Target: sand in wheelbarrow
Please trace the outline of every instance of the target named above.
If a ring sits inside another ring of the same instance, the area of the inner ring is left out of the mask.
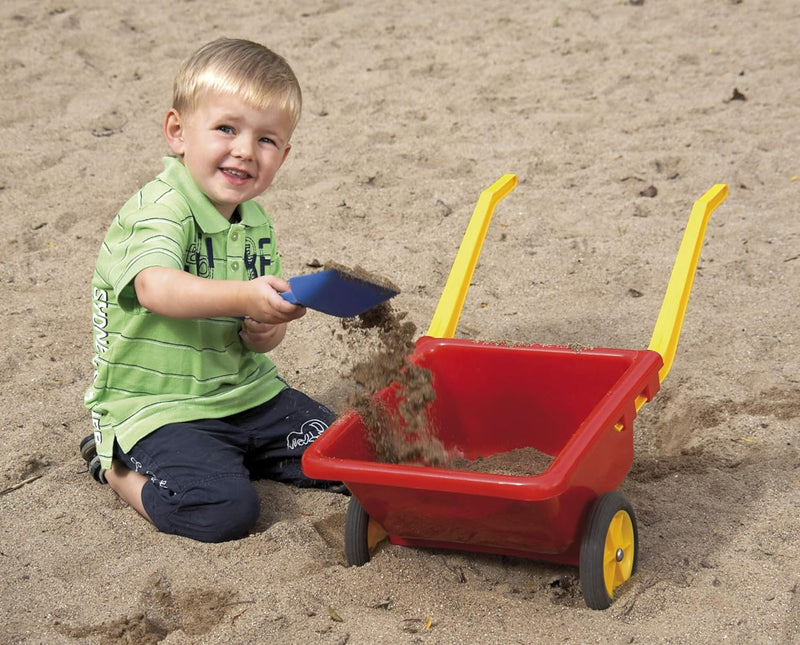
[[[545,472],[552,462],[554,458],[532,447],[525,447],[470,460],[462,457],[453,458],[446,466],[450,469],[455,470],[524,477],[529,476],[535,476]]]
[[[379,462],[401,464],[408,463],[444,467],[448,469],[520,476],[530,476],[545,472],[553,458],[533,448],[524,448],[470,460],[448,450],[437,437],[436,428],[431,425],[426,413],[428,406],[437,398],[429,370],[409,363],[406,358],[413,350],[416,325],[406,319],[407,315],[385,303],[357,317],[341,321],[345,330],[372,329],[377,330],[380,342],[378,351],[352,368],[352,378],[364,389],[349,400],[349,404],[360,414],[367,430],[367,436]],[[393,382],[398,383],[404,392],[396,410],[388,410],[373,398],[372,394]]]

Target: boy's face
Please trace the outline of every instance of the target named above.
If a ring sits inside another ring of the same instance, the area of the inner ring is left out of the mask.
[[[270,186],[277,171],[285,160],[290,150],[289,140],[292,133],[291,119],[287,111],[277,106],[272,106],[265,110],[254,108],[234,95],[210,93],[202,97],[195,110],[187,114],[171,109],[165,117],[164,133],[170,148],[180,158],[199,187],[225,218],[229,220],[238,204],[258,196]]]

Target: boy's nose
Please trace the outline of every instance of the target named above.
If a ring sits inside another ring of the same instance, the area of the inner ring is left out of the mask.
[[[251,157],[253,148],[251,141],[245,137],[239,137],[235,140],[232,152],[234,156],[247,159]]]

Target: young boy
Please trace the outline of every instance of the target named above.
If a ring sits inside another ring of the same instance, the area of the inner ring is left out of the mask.
[[[283,340],[288,322],[305,315],[305,308],[286,302],[279,293],[290,288],[281,277],[281,263],[270,218],[253,199],[264,192],[289,154],[291,137],[301,112],[301,94],[297,79],[284,59],[257,43],[223,38],[205,45],[183,63],[175,80],[173,103],[162,126],[168,146],[177,158],[164,158],[164,171],[125,204],[112,223],[101,248],[93,277],[94,379],[84,400],[91,413],[94,434],[82,440],[80,449],[91,473],[162,531],[213,543],[245,536],[259,516],[259,499],[249,479],[270,478],[302,486],[329,487],[329,483],[308,480],[299,469],[303,450],[336,418],[329,409],[286,385],[266,354]]]

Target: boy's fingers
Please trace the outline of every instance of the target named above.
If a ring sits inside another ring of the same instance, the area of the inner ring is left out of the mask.
[[[260,279],[270,285],[275,291],[282,292],[289,291],[291,287],[288,281],[282,278],[275,276],[262,276]]]
[[[274,300],[271,300],[271,303],[276,310],[287,315],[291,315],[292,319],[297,318],[305,314],[306,308],[302,305],[291,303],[278,294]]]

